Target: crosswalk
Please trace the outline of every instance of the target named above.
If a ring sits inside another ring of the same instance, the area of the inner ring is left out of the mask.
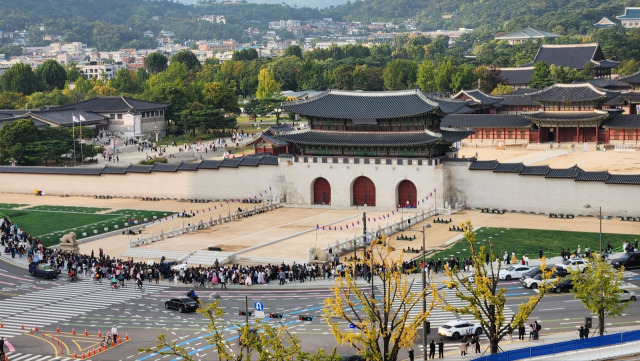
[[[10,361],[70,361],[75,359],[68,357],[58,357],[51,355],[42,355],[14,352],[6,354]],[[84,361],[91,361],[91,359],[87,359]]]
[[[35,291],[28,294],[3,299],[0,311],[0,319],[3,323],[2,336],[8,338],[28,332],[31,327],[37,326],[41,328],[52,325],[56,325],[70,320],[78,316],[90,313],[113,305],[120,304],[163,290],[165,286],[146,284],[143,292],[136,290],[133,285],[115,290],[110,289],[108,283],[96,284],[88,280],[72,283],[65,283],[46,289]],[[25,330],[21,329],[24,324]]]

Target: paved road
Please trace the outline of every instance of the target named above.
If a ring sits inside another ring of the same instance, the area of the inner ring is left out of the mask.
[[[132,286],[118,290],[111,290],[106,283],[98,285],[86,279],[73,284],[63,280],[51,281],[32,278],[24,269],[0,261],[0,318],[2,325],[0,332],[11,344],[10,361],[49,361],[71,357],[75,351],[78,357],[97,349],[102,339],[97,336],[99,331],[103,337],[114,324],[118,325],[123,343],[102,353],[91,354],[87,358],[94,360],[150,361],[173,360],[168,356],[142,354],[137,351],[139,347],[152,347],[158,334],[166,334],[168,339],[184,347],[198,360],[210,360],[216,350],[205,341],[207,321],[197,313],[182,314],[176,311],[163,309],[164,300],[184,295],[186,288],[164,283],[157,285],[145,283],[145,292],[136,291]],[[228,290],[210,289],[196,290],[205,302],[219,299],[222,307],[227,313],[220,322],[225,326],[224,336],[234,351],[238,349],[238,326],[244,324],[244,317],[237,314],[243,308],[246,295],[251,309],[255,300],[264,303],[266,316],[260,322],[273,323],[280,322],[288,327],[290,332],[301,339],[304,348],[311,351],[320,348],[330,349],[335,343],[329,328],[320,317],[324,299],[330,295],[326,282],[309,282],[302,288],[297,284],[281,288],[272,286],[232,287]],[[530,318],[530,322],[536,320],[544,326],[543,337],[558,332],[575,332],[587,315],[594,318],[594,329],[597,320],[571,294],[548,294]],[[507,316],[517,311],[517,306],[536,291],[522,288],[519,280],[500,282],[507,291]],[[608,327],[636,325],[640,322],[640,306],[633,302],[623,316],[608,321]],[[429,340],[436,335],[438,326],[455,317],[451,314],[436,308],[429,318],[432,330]],[[640,282],[640,272],[631,271],[625,274],[625,288],[637,289]],[[448,359],[457,353],[458,342],[445,340]],[[460,304],[449,289],[446,297],[447,303]],[[268,319],[269,312],[284,314],[282,319]],[[299,315],[314,315],[312,322],[300,321]],[[417,293],[422,287],[418,280],[412,287]],[[422,341],[418,340],[415,353],[420,354]],[[349,352],[349,348],[340,348],[341,353]],[[342,325],[346,331],[349,325],[344,321]],[[255,313],[251,320],[256,321]]]

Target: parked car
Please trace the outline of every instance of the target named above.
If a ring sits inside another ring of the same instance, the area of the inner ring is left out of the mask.
[[[199,306],[196,301],[189,297],[183,297],[181,298],[173,298],[165,302],[165,308],[170,309],[174,309],[178,310],[182,313],[190,311],[195,311]]]
[[[570,276],[568,277],[562,278],[562,279],[558,281],[552,289],[552,291],[554,291],[558,293],[566,291],[570,291],[573,287],[573,280]]]
[[[526,278],[532,278],[536,276],[537,275],[542,273],[539,266],[534,266],[530,270],[526,272],[522,275],[521,280],[525,279]],[[559,277],[563,277],[567,275],[567,271],[563,268],[556,268],[555,272]],[[554,266],[548,266],[545,268],[549,271],[553,270]]]
[[[623,289],[621,293],[618,294],[619,301],[623,302],[624,301],[636,301],[637,297],[637,296],[635,292],[624,289]]]
[[[619,268],[623,266],[626,269],[631,269],[640,268],[640,253],[626,253],[618,258],[612,259],[610,261],[614,268]]]
[[[505,269],[501,269],[499,273],[499,280],[505,280],[518,279],[522,278],[523,274],[531,270],[531,267],[523,265],[518,265],[514,266],[510,266]]]
[[[537,275],[531,278],[523,278],[521,281],[524,287],[526,288],[535,289],[540,287],[545,280],[542,279],[542,274],[537,274]],[[547,281],[547,283],[551,283],[555,281],[558,277],[558,275],[557,274],[553,274]]]
[[[483,331],[481,325],[477,323],[468,322],[468,321],[457,320],[455,321],[450,321],[446,323],[438,328],[438,334],[445,337],[452,338],[453,340],[457,340],[465,336],[477,335],[481,335]]]
[[[575,259],[570,259],[566,260],[563,262],[555,265],[557,270],[561,268],[565,270],[570,273],[573,272],[584,272],[584,270],[588,265],[588,261],[585,260],[581,258],[573,258]]]
[[[29,272],[32,276],[37,277],[42,277],[45,279],[52,279],[57,278],[61,271],[58,269],[51,268],[51,266],[47,263],[42,262],[42,263],[35,262],[31,262],[29,266]]]

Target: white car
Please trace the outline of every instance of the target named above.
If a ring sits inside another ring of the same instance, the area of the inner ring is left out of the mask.
[[[505,269],[501,269],[499,273],[499,280],[505,280],[518,279],[522,278],[523,274],[532,269],[531,267],[523,265],[516,265],[514,266],[510,266]]]
[[[636,301],[637,297],[636,293],[635,292],[623,289],[621,293],[618,294],[619,301]]]
[[[535,276],[531,278],[531,277],[521,279],[522,284],[526,288],[535,289],[540,287],[544,281],[541,274],[539,274]],[[553,276],[547,281],[547,284],[550,284],[554,282],[558,278]]]
[[[568,273],[577,272],[583,272],[584,268],[588,266],[588,262],[585,260],[580,258],[576,258],[574,259],[570,259],[563,262],[555,265],[557,269],[558,268],[562,268],[568,272]]]
[[[466,321],[458,320],[456,321],[450,321],[446,323],[438,328],[438,335],[446,337],[454,339],[452,340],[457,340],[464,336],[481,335],[483,331],[481,325],[476,323]]]

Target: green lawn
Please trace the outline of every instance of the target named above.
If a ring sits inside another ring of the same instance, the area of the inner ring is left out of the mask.
[[[0,205],[0,215],[6,216],[29,234],[41,240],[45,246],[56,245],[64,234],[71,232],[75,232],[78,239],[125,228],[125,224],[131,220],[139,220],[143,224],[146,218],[149,222],[174,213],[167,211],[134,210],[129,209],[100,214],[95,213],[109,208],[73,207],[39,206],[18,210]]]
[[[538,258],[538,249],[542,247],[545,257],[559,256],[562,248],[569,248],[573,253],[580,244],[582,253],[587,245],[592,250],[599,250],[599,233],[559,231],[527,229],[503,228],[481,228],[476,233],[476,239],[478,246],[484,245],[488,247],[489,242],[493,243],[494,251],[496,255],[515,251],[519,260],[524,253],[530,258]],[[446,258],[455,257],[466,258],[469,254],[469,243],[464,238],[447,249],[433,254],[429,258]],[[604,249],[609,241],[616,251],[621,251],[624,240],[633,242],[636,237],[635,235],[603,233],[602,238],[602,245]]]

